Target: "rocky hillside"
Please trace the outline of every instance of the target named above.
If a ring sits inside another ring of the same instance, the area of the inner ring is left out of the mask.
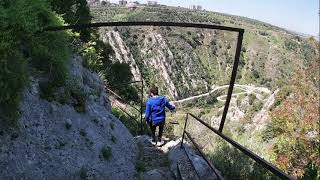
[[[141,72],[148,86],[155,83],[161,87],[162,92],[176,99],[180,99],[194,95],[204,93],[212,89],[212,86],[228,84],[235,52],[236,34],[224,31],[203,30],[192,28],[156,27],[132,28],[118,27],[120,28],[100,28],[100,34],[105,43],[110,43],[116,53],[115,60],[129,62],[135,78],[139,79]],[[223,25],[244,28],[245,32],[240,64],[236,82],[240,84],[253,84],[267,87],[273,91],[287,83],[296,68],[304,68],[312,63],[318,57],[319,53],[316,44],[313,40],[305,39],[279,28],[257,21],[245,18],[204,11],[199,12],[187,10],[182,8],[166,7],[159,8],[141,7],[133,11],[112,7],[97,7],[90,10],[95,22],[106,21],[156,21],[195,22]]]
[[[104,85],[97,75],[82,67],[82,59],[78,56],[74,56],[69,66],[70,79],[74,82],[79,82],[78,87],[85,92],[100,92],[98,93],[92,93],[86,97],[85,112],[78,113],[73,106],[66,104],[63,105],[57,102],[50,102],[40,97],[38,77],[32,77],[30,87],[25,90],[23,94],[23,99],[20,107],[21,115],[18,121],[18,127],[12,128],[0,127],[0,179],[74,179],[132,179],[136,173],[135,166],[137,151],[137,146],[132,136],[124,125],[116,118],[111,113],[111,109],[107,94],[103,93]],[[68,99],[68,101],[75,101],[75,99]]]
[[[95,22],[114,21],[162,21],[185,22],[214,24],[238,27],[245,29],[244,39],[235,87],[229,109],[224,132],[240,143],[292,175],[298,177],[315,177],[311,173],[318,172],[319,160],[316,150],[319,140],[315,138],[314,134],[318,135],[317,124],[320,114],[312,110],[320,108],[315,101],[319,98],[318,84],[315,76],[318,72],[319,44],[314,38],[304,38],[280,28],[258,21],[246,18],[205,11],[192,11],[188,9],[164,6],[158,7],[148,7],[140,6],[134,10],[105,6],[92,8],[91,13]],[[237,34],[224,31],[169,27],[116,27],[112,28],[99,28],[100,38],[104,43],[110,45],[115,53],[111,59],[115,62],[119,61],[129,64],[134,79],[139,80],[142,74],[146,88],[154,84],[160,87],[160,92],[176,102],[180,106],[176,115],[169,114],[169,121],[180,121],[180,125],[166,133],[180,136],[185,112],[191,112],[202,118],[213,126],[218,127],[221,119],[234,57]],[[193,122],[189,128],[198,139],[197,140],[216,163],[226,177],[238,176],[247,179],[258,173],[263,179],[267,177],[259,171],[256,165],[244,158],[236,151],[209,134],[202,126]],[[245,161],[242,169],[232,162]],[[298,155],[303,152],[308,152],[302,158]],[[292,136],[297,137],[295,141],[290,141]],[[229,156],[233,158],[231,162],[227,160]],[[228,172],[223,171],[231,167]],[[310,112],[306,114],[297,112]]]

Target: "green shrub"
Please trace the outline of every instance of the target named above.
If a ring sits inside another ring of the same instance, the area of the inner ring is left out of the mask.
[[[142,161],[137,161],[136,164],[135,169],[136,167],[136,171],[141,172],[145,172],[146,171],[146,167],[144,166],[146,166],[144,162]]]
[[[80,179],[82,180],[86,180],[88,177],[88,170],[86,168],[82,167],[79,172]]]
[[[96,118],[95,118],[92,120],[95,124],[99,124],[99,120]]]
[[[253,104],[256,100],[256,95],[254,94],[249,94],[249,105],[253,105]]]
[[[39,83],[40,97],[49,101],[53,101],[55,99],[54,96],[54,92],[56,91],[56,87],[55,87],[50,83],[46,81]]]
[[[17,109],[20,102],[21,96],[21,92],[28,81],[26,69],[26,63],[24,59],[17,52],[13,52],[13,54],[9,55],[2,51],[0,46],[0,52],[1,56],[0,63],[1,68],[0,69],[0,123],[2,122],[5,124],[13,126],[16,125],[16,120],[19,116],[18,109]],[[0,39],[2,38],[0,35]]]
[[[114,130],[114,123],[110,122],[110,124],[109,124],[111,129]]]
[[[120,120],[128,129],[132,135],[137,135],[140,131],[140,127],[138,122],[134,119],[132,119],[124,113],[121,109],[115,108],[113,106],[112,110],[112,114]],[[111,122],[110,124],[110,129],[111,127]],[[143,128],[145,129],[148,127]]]
[[[70,0],[66,1],[58,0],[46,0],[51,3],[50,4],[52,9],[63,17],[64,20],[69,24],[81,24],[90,23],[91,19],[90,10],[87,4],[87,0]],[[92,29],[88,28],[87,29],[77,30],[73,30],[79,32],[80,36],[80,39],[85,42],[89,41],[91,38],[91,30]]]
[[[70,94],[71,92],[71,97],[75,99],[76,101],[75,105],[74,103],[74,108],[77,112],[82,113],[80,112],[85,112],[86,99],[86,95],[83,91],[82,89],[72,88]]]
[[[64,32],[50,32],[40,33],[39,31],[48,26],[63,25],[62,19],[53,12],[49,7],[46,1],[36,0],[27,1],[23,0],[10,1],[6,0],[0,2],[0,52],[1,56],[0,63],[1,67],[0,72],[0,120],[6,124],[15,124],[15,120],[19,117],[18,107],[21,97],[21,93],[28,82],[28,74],[26,70],[28,65],[32,65],[49,76],[48,82],[54,85],[43,84],[42,89],[50,93],[53,87],[61,85],[66,77],[65,64],[69,56],[68,45],[68,35]]]
[[[86,132],[85,129],[81,129],[79,132],[80,135],[84,137],[88,134]]]
[[[108,146],[104,147],[101,149],[101,151],[102,155],[105,160],[110,160],[110,159],[112,156],[112,149]]]
[[[65,128],[68,130],[70,130],[72,126],[70,123],[65,123]]]
[[[263,107],[263,103],[259,101],[257,101],[253,104],[252,109],[256,112],[260,111]]]
[[[209,154],[209,160],[210,158],[216,167],[216,168],[220,170],[223,176],[227,179],[234,179],[235,177],[238,179],[277,179],[273,174],[245,155],[240,151],[233,147],[232,147],[224,142],[218,142],[219,145],[216,147],[214,151]]]
[[[116,137],[112,135],[111,137],[111,141],[114,143],[118,142],[117,141]]]

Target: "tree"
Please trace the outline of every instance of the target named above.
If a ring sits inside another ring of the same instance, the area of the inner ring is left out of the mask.
[[[318,89],[320,80],[318,74],[319,64],[316,63],[306,70],[299,69],[289,85],[292,90],[291,94],[278,106],[271,112],[271,122],[268,126],[265,133],[265,137],[271,138],[275,140],[275,144],[273,145],[272,150],[276,155],[275,162],[280,168],[293,175],[299,177],[309,177],[313,176],[313,179],[320,175],[319,169],[320,167],[319,140],[318,136],[319,134],[319,111],[320,107],[319,102],[319,91]]]
[[[90,23],[92,18],[90,14],[90,10],[89,8],[86,0],[67,0],[69,1],[61,0],[49,0],[49,1],[51,5],[52,9],[62,16],[66,23],[71,24],[83,24]],[[80,37],[82,41],[87,42],[90,40],[91,35],[91,30],[89,29],[84,29],[80,30],[74,30],[80,33]]]

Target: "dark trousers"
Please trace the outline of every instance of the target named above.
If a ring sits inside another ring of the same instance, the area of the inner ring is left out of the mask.
[[[158,140],[162,141],[161,140],[163,131],[165,122],[160,123],[156,125],[153,125],[152,121],[149,123],[152,134],[152,140],[155,141],[156,141],[155,130],[156,132],[156,128],[158,125],[159,129]]]

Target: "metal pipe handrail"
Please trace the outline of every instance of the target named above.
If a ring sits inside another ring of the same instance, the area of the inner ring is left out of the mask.
[[[184,149],[184,146],[181,144],[182,146],[180,147],[183,147],[182,149],[184,150],[184,154],[185,153],[188,160],[191,165],[195,171],[196,175],[198,178],[199,180],[200,178],[200,176],[195,167],[195,166],[192,161],[190,157],[188,152],[187,151],[185,147]]]
[[[277,167],[270,163],[265,160],[250,150],[241,145],[224,134],[218,130],[210,126],[210,125],[194,115],[190,113],[187,113],[187,116],[183,132],[182,139],[182,144],[183,142],[184,134],[187,134],[186,127],[187,120],[189,115],[202,124],[221,137],[222,139],[226,141],[252,159],[270,171],[274,174],[282,179],[294,179],[294,178],[290,176]]]
[[[126,114],[126,115],[130,117],[130,119],[134,120],[135,124],[136,122],[138,126],[139,125],[139,121],[129,113],[124,109],[122,107],[118,106],[118,108]]]
[[[218,171],[214,166],[205,155],[203,151],[202,151],[200,147],[191,136],[189,132],[185,131],[185,132],[187,136],[191,141],[201,155],[207,163],[214,173],[218,178],[219,180],[223,180],[224,179]]]
[[[193,23],[175,22],[154,21],[132,21],[130,22],[100,22],[84,24],[77,24],[58,26],[47,27],[42,30],[43,31],[58,31],[72,29],[82,29],[100,27],[121,26],[166,26],[185,27],[202,28],[213,29],[230,31],[243,33],[244,29],[226,26],[210,24]]]
[[[141,89],[140,87],[141,92],[140,109],[137,108],[130,104],[126,104],[128,105],[140,113],[140,134],[144,133],[143,132],[143,101],[143,90],[144,92],[143,83],[143,78],[141,73],[141,80],[132,81],[123,83],[120,83],[116,85],[112,86],[113,88],[118,87],[135,83],[141,83]],[[124,103],[125,103],[125,100],[119,95],[107,87],[105,88],[110,92],[117,98]],[[126,111],[123,112],[127,113]]]
[[[108,91],[116,97],[116,98],[124,103],[125,100],[124,99],[119,96],[121,95],[119,95],[113,91],[111,89],[107,88]],[[132,105],[130,104],[125,104],[128,105],[134,109],[135,110],[139,112],[140,112],[140,110]]]
[[[235,82],[238,69],[238,67],[240,59],[242,44],[244,32],[239,32],[237,40],[237,46],[234,60],[233,65],[231,77],[226,100],[223,113],[221,119],[219,127],[219,131],[222,132],[224,126],[225,120],[227,116],[229,106],[232,96],[232,94]]]
[[[132,81],[123,83],[115,84],[117,85],[108,86],[112,88],[119,87],[131,84],[142,82],[143,81],[140,80],[136,81]]]

